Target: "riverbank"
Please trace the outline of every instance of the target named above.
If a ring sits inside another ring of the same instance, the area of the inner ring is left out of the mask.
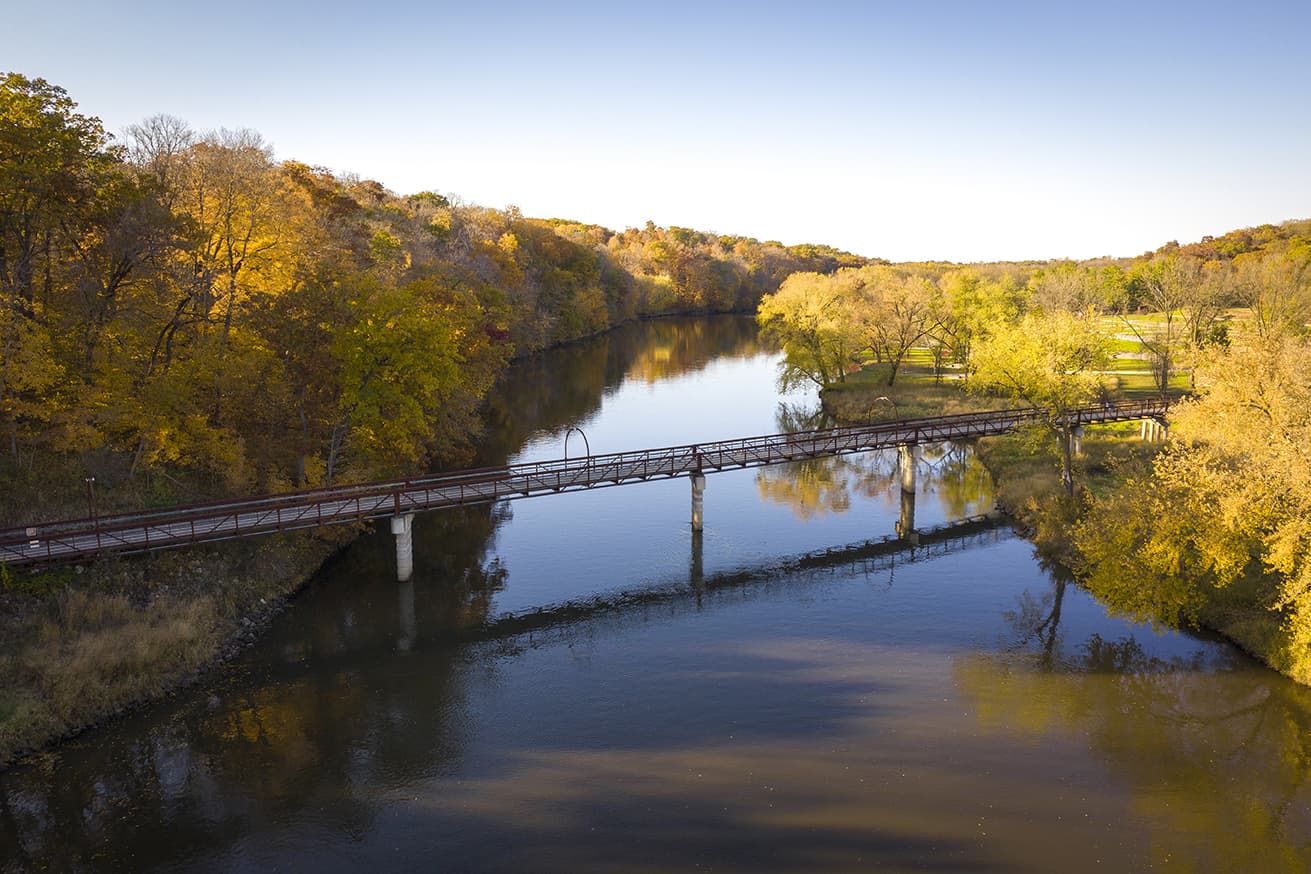
[[[1083,560],[1071,531],[1082,521],[1087,502],[1065,496],[1055,464],[1032,454],[1017,436],[980,439],[977,454],[994,479],[998,504],[1012,518],[1044,559],[1076,572]],[[1270,668],[1304,685],[1311,685],[1311,670],[1305,658],[1299,658],[1278,614],[1258,605],[1256,580],[1248,578],[1226,588],[1212,590],[1197,617],[1197,628],[1218,634]],[[1162,444],[1144,443],[1123,427],[1089,428],[1084,438],[1085,457],[1079,461],[1077,481],[1092,494],[1108,491],[1121,483],[1126,470],[1142,469]]]
[[[28,754],[177,691],[247,646],[313,575],[354,534],[346,529],[331,529],[323,534],[297,533],[192,548],[144,556],[107,559],[33,574],[8,571],[0,600],[0,769]]]
[[[925,838],[908,852],[963,846],[973,866],[1041,870],[1057,843],[1107,863],[1107,823],[1114,825],[1114,864],[1129,871],[1164,853],[1192,859],[1248,840],[1211,825],[1232,821],[1235,807],[1288,812],[1289,829],[1267,818],[1250,825],[1261,849],[1297,845],[1303,799],[1278,807],[1298,778],[1311,694],[1210,635],[1156,634],[1106,612],[1088,593],[1036,560],[1032,546],[1003,530],[880,557],[856,545],[893,537],[900,507],[895,455],[872,454],[713,474],[706,489],[705,538],[690,535],[686,480],[668,480],[416,518],[414,583],[397,586],[389,534],[368,534],[325,567],[249,649],[177,695],[102,726],[0,776],[0,843],[20,870],[163,869],[202,867],[394,867],[398,841],[411,868],[438,856],[455,868],[525,870],[544,857],[581,869],[601,858],[682,868],[739,851],[748,867],[774,844],[800,867],[825,867],[835,847],[855,848],[843,862],[856,869],[886,844],[887,830],[864,828],[870,821]],[[753,346],[749,320],[655,322],[520,366],[489,401],[488,451],[525,461],[558,456],[566,429],[578,422],[604,451],[739,434],[767,434],[815,409],[816,393],[779,394],[775,354]],[[994,502],[990,478],[969,447],[925,447],[917,519],[923,528],[985,512]],[[1027,778],[1005,785],[1007,829],[998,831],[998,763],[1023,761]],[[1167,797],[1170,816],[1123,828],[1124,812]],[[669,822],[709,837],[668,856]],[[815,812],[842,808],[856,827],[814,831]],[[876,810],[867,786],[911,787]],[[876,861],[900,869],[910,857],[900,841]],[[944,809],[960,814],[929,836],[920,827]],[[1051,773],[1069,774],[1089,792],[1052,784]],[[1034,815],[1042,815],[1047,845],[1034,847]],[[705,812],[729,812],[706,833]],[[1275,856],[1247,850],[1248,868]],[[1225,752],[1200,764],[1197,749]],[[1199,833],[1221,838],[1197,850]]]

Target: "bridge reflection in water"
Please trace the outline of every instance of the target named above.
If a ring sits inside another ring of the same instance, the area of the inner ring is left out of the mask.
[[[897,566],[914,564],[1012,539],[1017,536],[995,511],[917,531],[913,540],[897,535],[788,556],[772,557],[752,565],[717,571],[706,576],[703,567],[702,533],[693,532],[688,579],[657,583],[632,591],[598,595],[521,612],[509,613],[458,629],[442,629],[446,641],[472,642],[556,631],[608,615],[618,615],[637,608],[661,605],[677,615],[680,608],[699,609],[703,596],[721,591],[738,589],[784,577],[804,578],[806,574],[854,568],[866,576],[894,572]],[[411,651],[420,635],[416,620],[414,583],[408,580],[399,585],[397,649]]]

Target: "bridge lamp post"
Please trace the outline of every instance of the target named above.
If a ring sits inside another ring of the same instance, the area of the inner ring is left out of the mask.
[[[581,436],[584,442],[587,462],[590,464],[591,454],[589,441],[582,429],[576,426],[572,426],[566,431],[564,443],[564,457],[567,462],[569,455],[568,450],[569,442],[569,438],[574,431]]]
[[[100,534],[94,486],[96,479],[93,475],[85,478],[87,488],[89,513],[92,520],[96,538],[96,546],[98,550],[101,545],[101,534]]]
[[[88,476],[84,478],[87,487],[88,509],[90,518],[95,521],[98,515],[96,505],[94,485],[96,480],[96,476]]]

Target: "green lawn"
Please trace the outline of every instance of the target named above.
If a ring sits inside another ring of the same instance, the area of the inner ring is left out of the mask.
[[[1007,407],[1006,399],[968,395],[962,389],[963,368],[950,364],[944,365],[939,379],[933,372],[933,353],[927,348],[915,348],[906,354],[893,387],[886,386],[888,365],[869,361],[858,371],[847,375],[846,381],[827,387],[823,393],[825,405],[838,418],[848,421],[870,421],[949,414]],[[1164,323],[1160,313],[1145,313],[1126,316],[1103,316],[1101,322],[1108,336],[1110,349],[1114,356],[1104,373],[1107,387],[1114,396],[1132,399],[1156,396],[1159,392],[1153,377],[1154,364],[1148,350],[1126,325],[1126,321],[1143,336],[1151,338],[1163,330]],[[1186,394],[1192,389],[1190,372],[1180,369],[1170,376],[1169,394]],[[1235,322],[1251,317],[1246,309],[1231,309],[1224,317]]]

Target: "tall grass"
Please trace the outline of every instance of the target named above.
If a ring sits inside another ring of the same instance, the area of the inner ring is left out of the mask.
[[[147,558],[101,562],[78,574],[71,568],[26,576],[28,581],[0,593],[0,767],[14,760],[17,755],[174,690],[220,656],[245,619],[268,614],[288,593],[295,591],[340,543],[304,535],[282,535],[259,541],[227,544]]]

